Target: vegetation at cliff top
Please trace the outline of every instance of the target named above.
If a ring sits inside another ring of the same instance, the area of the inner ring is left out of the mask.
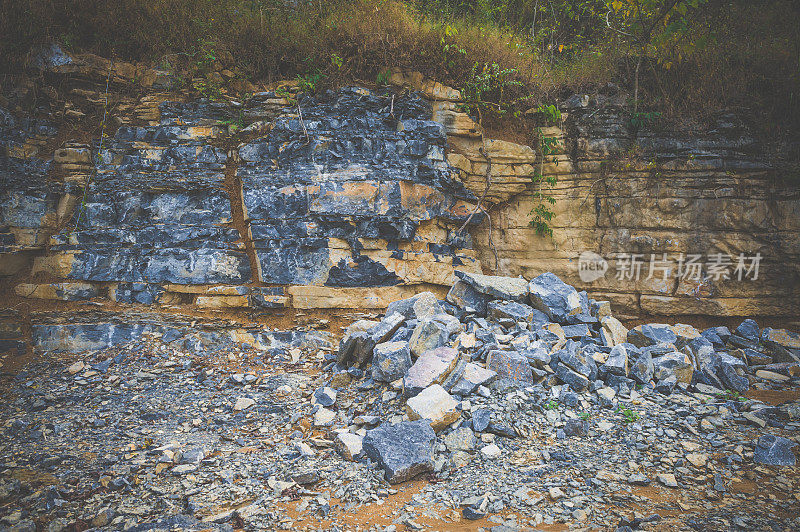
[[[527,108],[551,103],[575,91],[602,91],[613,85],[625,89],[638,109],[657,110],[669,119],[692,124],[722,109],[741,108],[777,131],[797,130],[800,120],[800,104],[797,93],[800,86],[800,6],[789,0],[473,0],[337,0],[333,1],[223,0],[3,0],[0,4],[0,53],[4,75],[10,75],[30,60],[32,47],[54,40],[72,51],[87,51],[128,60],[141,60],[185,70],[220,65],[249,80],[268,81],[298,77],[316,86],[342,84],[358,80],[381,82],[391,66],[419,70],[438,81],[461,87],[467,85],[476,65],[497,66],[514,74],[507,99]]]

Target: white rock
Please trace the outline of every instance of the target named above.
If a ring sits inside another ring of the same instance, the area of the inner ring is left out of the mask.
[[[234,411],[242,411],[247,409],[253,406],[256,402],[252,398],[242,397],[238,397],[233,407]]]
[[[316,453],[309,445],[303,442],[299,442],[295,444],[295,448],[300,452],[302,456],[310,457],[315,455]]]
[[[336,416],[335,412],[325,408],[321,407],[314,415],[313,420],[313,425],[316,427],[323,427],[332,425],[334,421]]]
[[[490,459],[494,459],[499,457],[503,451],[499,448],[496,444],[492,443],[480,449],[481,455],[485,458]]]
[[[656,476],[657,480],[662,484],[667,487],[673,488],[677,488],[678,484],[675,475],[670,473],[663,473]]]
[[[701,453],[690,453],[686,455],[686,459],[693,465],[698,468],[703,467],[706,465],[708,459],[708,455]]]
[[[348,432],[338,433],[335,440],[336,447],[345,459],[351,461],[355,460],[362,452],[363,448],[363,437]]]
[[[616,395],[616,391],[612,388],[608,387],[604,387],[597,390],[597,394],[602,397],[608,401],[612,401]]]

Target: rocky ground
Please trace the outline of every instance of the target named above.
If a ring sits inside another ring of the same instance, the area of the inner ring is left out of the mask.
[[[488,530],[791,530],[800,528],[800,487],[794,455],[800,427],[800,384],[794,333],[763,328],[749,319],[733,332],[721,327],[700,331],[688,326],[647,325],[627,330],[606,307],[547,274],[531,281],[464,274],[444,302],[427,293],[392,304],[382,320],[360,320],[349,327],[338,348],[259,350],[241,343],[199,352],[149,333],[133,343],[67,357],[45,353],[15,375],[3,375],[0,453],[0,526],[13,530],[457,530],[482,528]]]

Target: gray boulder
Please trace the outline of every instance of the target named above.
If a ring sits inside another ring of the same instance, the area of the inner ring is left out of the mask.
[[[524,322],[541,326],[547,323],[549,320],[545,314],[528,305],[511,301],[504,301],[499,300],[490,302],[487,306],[488,317],[498,322],[504,319],[511,320],[515,322]]]
[[[519,351],[520,354],[526,358],[530,366],[539,369],[543,369],[545,365],[549,365],[551,361],[551,357],[548,350],[538,342],[532,343],[524,349]]]
[[[563,364],[558,364],[555,368],[556,376],[563,382],[569,385],[571,389],[576,391],[581,392],[587,389],[589,384],[589,380],[586,376],[581,375],[570,368]]]
[[[434,316],[434,315],[444,313],[435,295],[431,292],[422,292],[411,297],[393,302],[388,305],[386,315],[388,316],[394,313],[398,313],[402,315],[407,319],[416,319],[420,320]]]
[[[375,381],[387,382],[391,382],[401,378],[407,373],[412,364],[411,354],[408,342],[387,342],[379,344],[375,347],[373,353],[372,372],[372,376]]]
[[[429,422],[424,419],[415,421],[403,422],[393,425],[385,424],[375,429],[368,431],[363,441],[363,449],[367,456],[376,461],[384,471],[386,480],[392,484],[401,483],[423,473],[432,471],[436,435]]]
[[[721,362],[719,354],[715,351],[713,346],[710,341],[703,337],[700,337],[691,342],[688,347],[694,359],[695,373],[695,381],[712,386],[724,390],[725,386],[718,377]]]
[[[758,325],[756,321],[752,319],[745,319],[735,330],[735,334],[740,337],[757,342],[760,336],[760,331]]]
[[[701,332],[701,335],[707,339],[716,347],[723,347],[730,337],[731,334],[728,328],[723,326],[716,327],[711,327],[706,329]]]
[[[525,386],[534,384],[533,374],[526,358],[515,351],[494,350],[489,352],[487,357],[486,368],[496,373],[498,378],[509,382],[519,386]]]
[[[638,347],[652,346],[662,344],[676,344],[677,336],[670,326],[665,324],[644,324],[629,330],[627,340],[630,343]]]
[[[638,355],[632,362],[630,366],[629,376],[641,384],[646,384],[652,380],[654,373],[654,366],[652,356],[649,351],[641,351]]]
[[[587,311],[590,309],[582,309],[581,298],[575,288],[565,283],[553,273],[546,272],[531,280],[528,286],[530,301],[533,307],[545,313],[552,321],[565,322],[568,316],[573,316]]]
[[[372,356],[374,347],[378,344],[389,340],[405,321],[405,317],[399,313],[389,313],[382,321],[377,322],[366,320],[360,320],[351,325],[347,330],[340,344],[337,362],[341,365],[352,365],[356,367],[363,367]]]
[[[671,376],[675,377],[677,381],[689,384],[692,382],[694,367],[689,357],[683,353],[674,351],[658,357],[653,360],[654,368],[654,376],[655,380],[660,381]]]
[[[607,374],[622,376],[627,377],[629,370],[629,360],[638,356],[639,352],[633,344],[623,343],[613,347],[606,360],[602,366]]]
[[[568,340],[565,346],[552,357],[558,360],[558,361],[578,373],[586,377],[591,381],[596,379],[597,374],[597,367],[594,359],[585,352],[580,344],[572,340]]]
[[[746,392],[749,388],[750,384],[748,379],[745,375],[746,369],[746,364],[742,361],[726,353],[720,353],[719,358],[717,376],[726,388],[732,390],[742,393]]]
[[[446,296],[446,300],[462,310],[469,313],[474,313],[485,317],[487,310],[487,297],[479,292],[470,284],[462,280],[456,280]]]
[[[488,384],[497,376],[496,372],[471,362],[467,362],[465,366],[464,370],[459,379],[451,390],[451,393],[464,396],[471,393],[479,386]]]
[[[441,313],[429,318],[423,319],[416,326],[409,342],[412,354],[416,357],[429,350],[444,346],[448,342],[450,335],[458,332],[461,328],[461,324],[455,317]]]

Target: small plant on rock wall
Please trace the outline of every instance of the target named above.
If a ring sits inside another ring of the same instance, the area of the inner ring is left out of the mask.
[[[551,189],[557,182],[557,178],[553,175],[544,176],[543,171],[545,162],[559,163],[555,154],[557,149],[558,139],[552,136],[545,136],[542,127],[537,127],[536,134],[540,161],[539,167],[535,169],[532,179],[534,190],[532,194],[534,201],[534,207],[531,211],[532,220],[528,223],[541,236],[552,237],[553,231],[550,223],[555,214],[551,207],[556,203],[555,198],[544,189],[545,184]],[[542,117],[547,124],[557,124],[561,119],[561,113],[557,106],[551,105],[540,105],[536,110],[536,114]]]

